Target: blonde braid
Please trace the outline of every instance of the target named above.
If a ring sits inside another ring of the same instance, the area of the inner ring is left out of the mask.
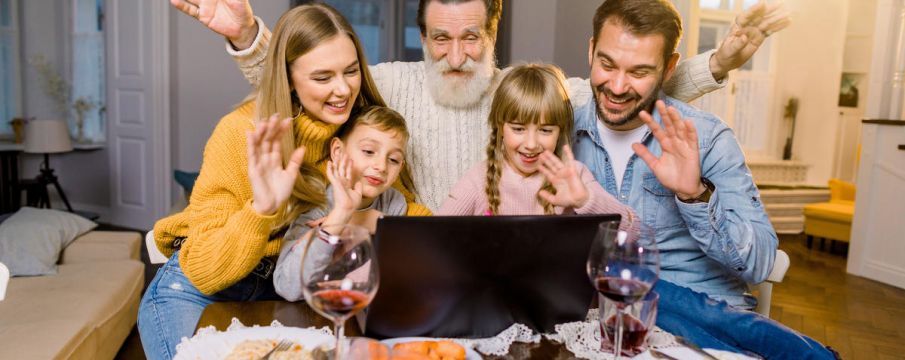
[[[487,179],[485,190],[490,209],[492,215],[498,214],[500,205],[499,186],[502,170],[500,160],[502,157],[501,150],[502,146],[499,142],[499,129],[492,123],[491,128],[490,141],[487,148]]]
[[[544,209],[544,213],[547,215],[555,215],[555,209],[553,205],[548,202],[539,195],[541,191],[545,190],[551,193],[551,194],[555,194],[555,189],[549,181],[550,180],[545,180],[541,188],[537,194],[537,198],[538,202],[542,205]]]

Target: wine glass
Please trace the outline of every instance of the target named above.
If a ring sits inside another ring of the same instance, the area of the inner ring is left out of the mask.
[[[310,231],[303,258],[301,274],[303,295],[307,302],[315,311],[334,322],[334,331],[336,338],[334,350],[334,359],[340,359],[343,353],[341,339],[343,334],[345,321],[369,304],[378,290],[379,278],[375,252],[367,229],[354,225],[329,225],[316,227]]]
[[[638,234],[619,230],[619,221],[608,221],[600,224],[589,254],[587,270],[591,282],[600,294],[616,303],[616,329],[614,353],[615,358],[619,360],[622,352],[623,316],[624,308],[643,298],[650,290],[658,279],[659,265],[659,258],[653,231],[647,227],[642,225]]]

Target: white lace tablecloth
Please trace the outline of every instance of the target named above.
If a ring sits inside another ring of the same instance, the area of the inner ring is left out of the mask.
[[[564,344],[577,358],[599,360],[614,358],[612,354],[600,351],[600,335],[597,309],[592,309],[584,321],[560,324],[555,326],[556,333],[550,334],[537,334],[528,327],[522,324],[514,324],[494,337],[479,339],[448,339],[465,346],[470,347],[485,355],[497,355],[502,356],[508,354],[511,345],[516,342],[529,343],[539,343],[543,337],[555,342]],[[657,349],[665,349],[682,347],[676,341],[674,336],[660,329],[655,327],[647,339],[648,346]],[[177,349],[190,343],[199,341],[218,332],[213,325],[199,329],[193,338],[183,338],[182,343]],[[225,331],[229,332],[247,328],[238,319],[233,318],[231,324]],[[326,327],[317,329],[313,328],[308,329],[332,335],[332,331]],[[272,322],[271,327],[282,327],[283,325],[276,320]]]

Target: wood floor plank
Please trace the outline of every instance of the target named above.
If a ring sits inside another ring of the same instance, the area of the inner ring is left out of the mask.
[[[833,254],[815,249],[806,249],[804,236],[781,235],[779,247],[790,255],[791,265],[785,280],[774,287],[771,317],[835,349],[845,359],[905,359],[905,290],[848,274],[846,270],[845,251]]]

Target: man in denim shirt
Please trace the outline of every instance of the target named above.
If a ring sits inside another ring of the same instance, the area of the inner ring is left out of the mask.
[[[778,240],[764,209],[740,148],[731,130],[718,118],[665,95],[661,90],[662,84],[672,75],[679,58],[675,50],[681,34],[681,20],[672,5],[664,0],[608,0],[595,12],[594,34],[589,45],[590,83],[594,97],[586,104],[576,106],[573,145],[576,158],[586,164],[604,188],[623,202],[633,207],[643,223],[654,229],[661,260],[661,279],[654,288],[661,298],[657,324],[668,331],[687,337],[701,346],[736,351],[749,351],[768,358],[834,358],[833,354],[820,344],[774,322],[749,311],[757,304],[747,293],[747,284],[763,282],[772,270]],[[771,29],[762,29],[761,42]]]

